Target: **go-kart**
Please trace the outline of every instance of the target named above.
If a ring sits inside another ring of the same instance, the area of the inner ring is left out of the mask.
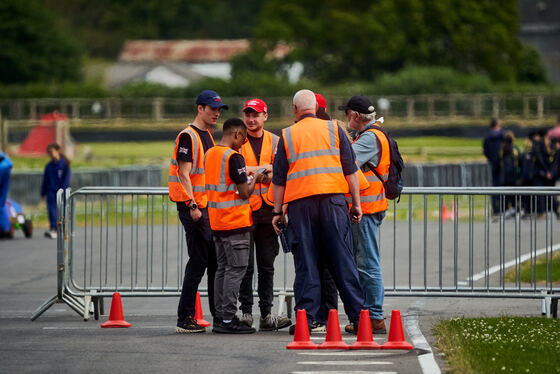
[[[7,199],[4,208],[3,206],[4,212],[0,212],[0,222],[0,237],[9,238],[14,238],[16,230],[21,230],[26,238],[31,238],[33,233],[33,228],[32,221],[24,215],[22,207],[16,202],[10,199]]]

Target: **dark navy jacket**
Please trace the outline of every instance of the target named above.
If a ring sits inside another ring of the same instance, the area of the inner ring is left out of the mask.
[[[504,132],[501,128],[500,130],[491,130],[484,140],[483,145],[484,154],[488,160],[492,167],[492,172],[495,173],[499,172],[499,155],[501,147],[504,137]]]
[[[44,172],[42,185],[41,190],[41,196],[50,195],[55,195],[58,189],[62,188],[64,189],[70,187],[70,169],[67,163],[61,158],[56,162],[51,160],[46,166]]]

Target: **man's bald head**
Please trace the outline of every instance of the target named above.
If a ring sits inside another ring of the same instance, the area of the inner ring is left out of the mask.
[[[293,104],[297,111],[297,112],[310,111],[314,114],[316,110],[317,104],[315,94],[311,90],[305,89],[297,91],[293,98]]]

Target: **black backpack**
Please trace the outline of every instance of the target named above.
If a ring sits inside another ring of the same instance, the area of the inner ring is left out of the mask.
[[[403,187],[402,177],[401,174],[404,168],[404,163],[401,155],[399,151],[397,142],[391,137],[387,133],[384,129],[378,126],[371,126],[371,128],[381,131],[386,137],[389,143],[390,157],[390,164],[387,181],[382,182],[385,189],[385,197],[390,200],[399,199],[397,203],[400,199],[400,195],[402,191]],[[372,164],[368,162],[367,165],[381,181],[383,180]],[[380,148],[380,154],[379,159],[381,159],[381,152],[382,148],[379,140],[377,140]]]

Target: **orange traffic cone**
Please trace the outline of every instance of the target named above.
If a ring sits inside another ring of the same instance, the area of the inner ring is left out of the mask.
[[[319,345],[318,349],[349,349],[348,345],[342,341],[341,332],[339,323],[338,312],[336,309],[331,309],[329,312],[326,337],[325,342]]]
[[[288,344],[286,347],[288,349],[317,349],[317,345],[310,340],[309,330],[307,322],[307,318],[305,309],[301,309],[297,311],[296,325],[293,342]]]
[[[405,341],[404,337],[404,333],[402,325],[401,315],[399,310],[392,310],[389,335],[388,337],[388,341],[381,346],[381,349],[401,349],[410,350],[414,347],[409,343]]]
[[[449,217],[448,209],[446,205],[447,204],[443,204],[442,210],[441,211],[442,221],[445,221],[450,218]]]
[[[204,320],[203,315],[201,304],[200,294],[198,291],[196,295],[195,310],[195,314],[194,319],[196,320],[197,324],[203,327],[209,327],[211,324],[207,321]]]
[[[125,327],[127,328],[133,326],[124,320],[121,298],[120,292],[113,293],[109,318],[109,320],[101,325],[102,328],[120,328]]]
[[[357,341],[348,348],[353,349],[361,349],[374,350],[381,349],[381,346],[374,341],[373,338],[369,310],[362,310],[360,314],[360,318],[357,336]]]

